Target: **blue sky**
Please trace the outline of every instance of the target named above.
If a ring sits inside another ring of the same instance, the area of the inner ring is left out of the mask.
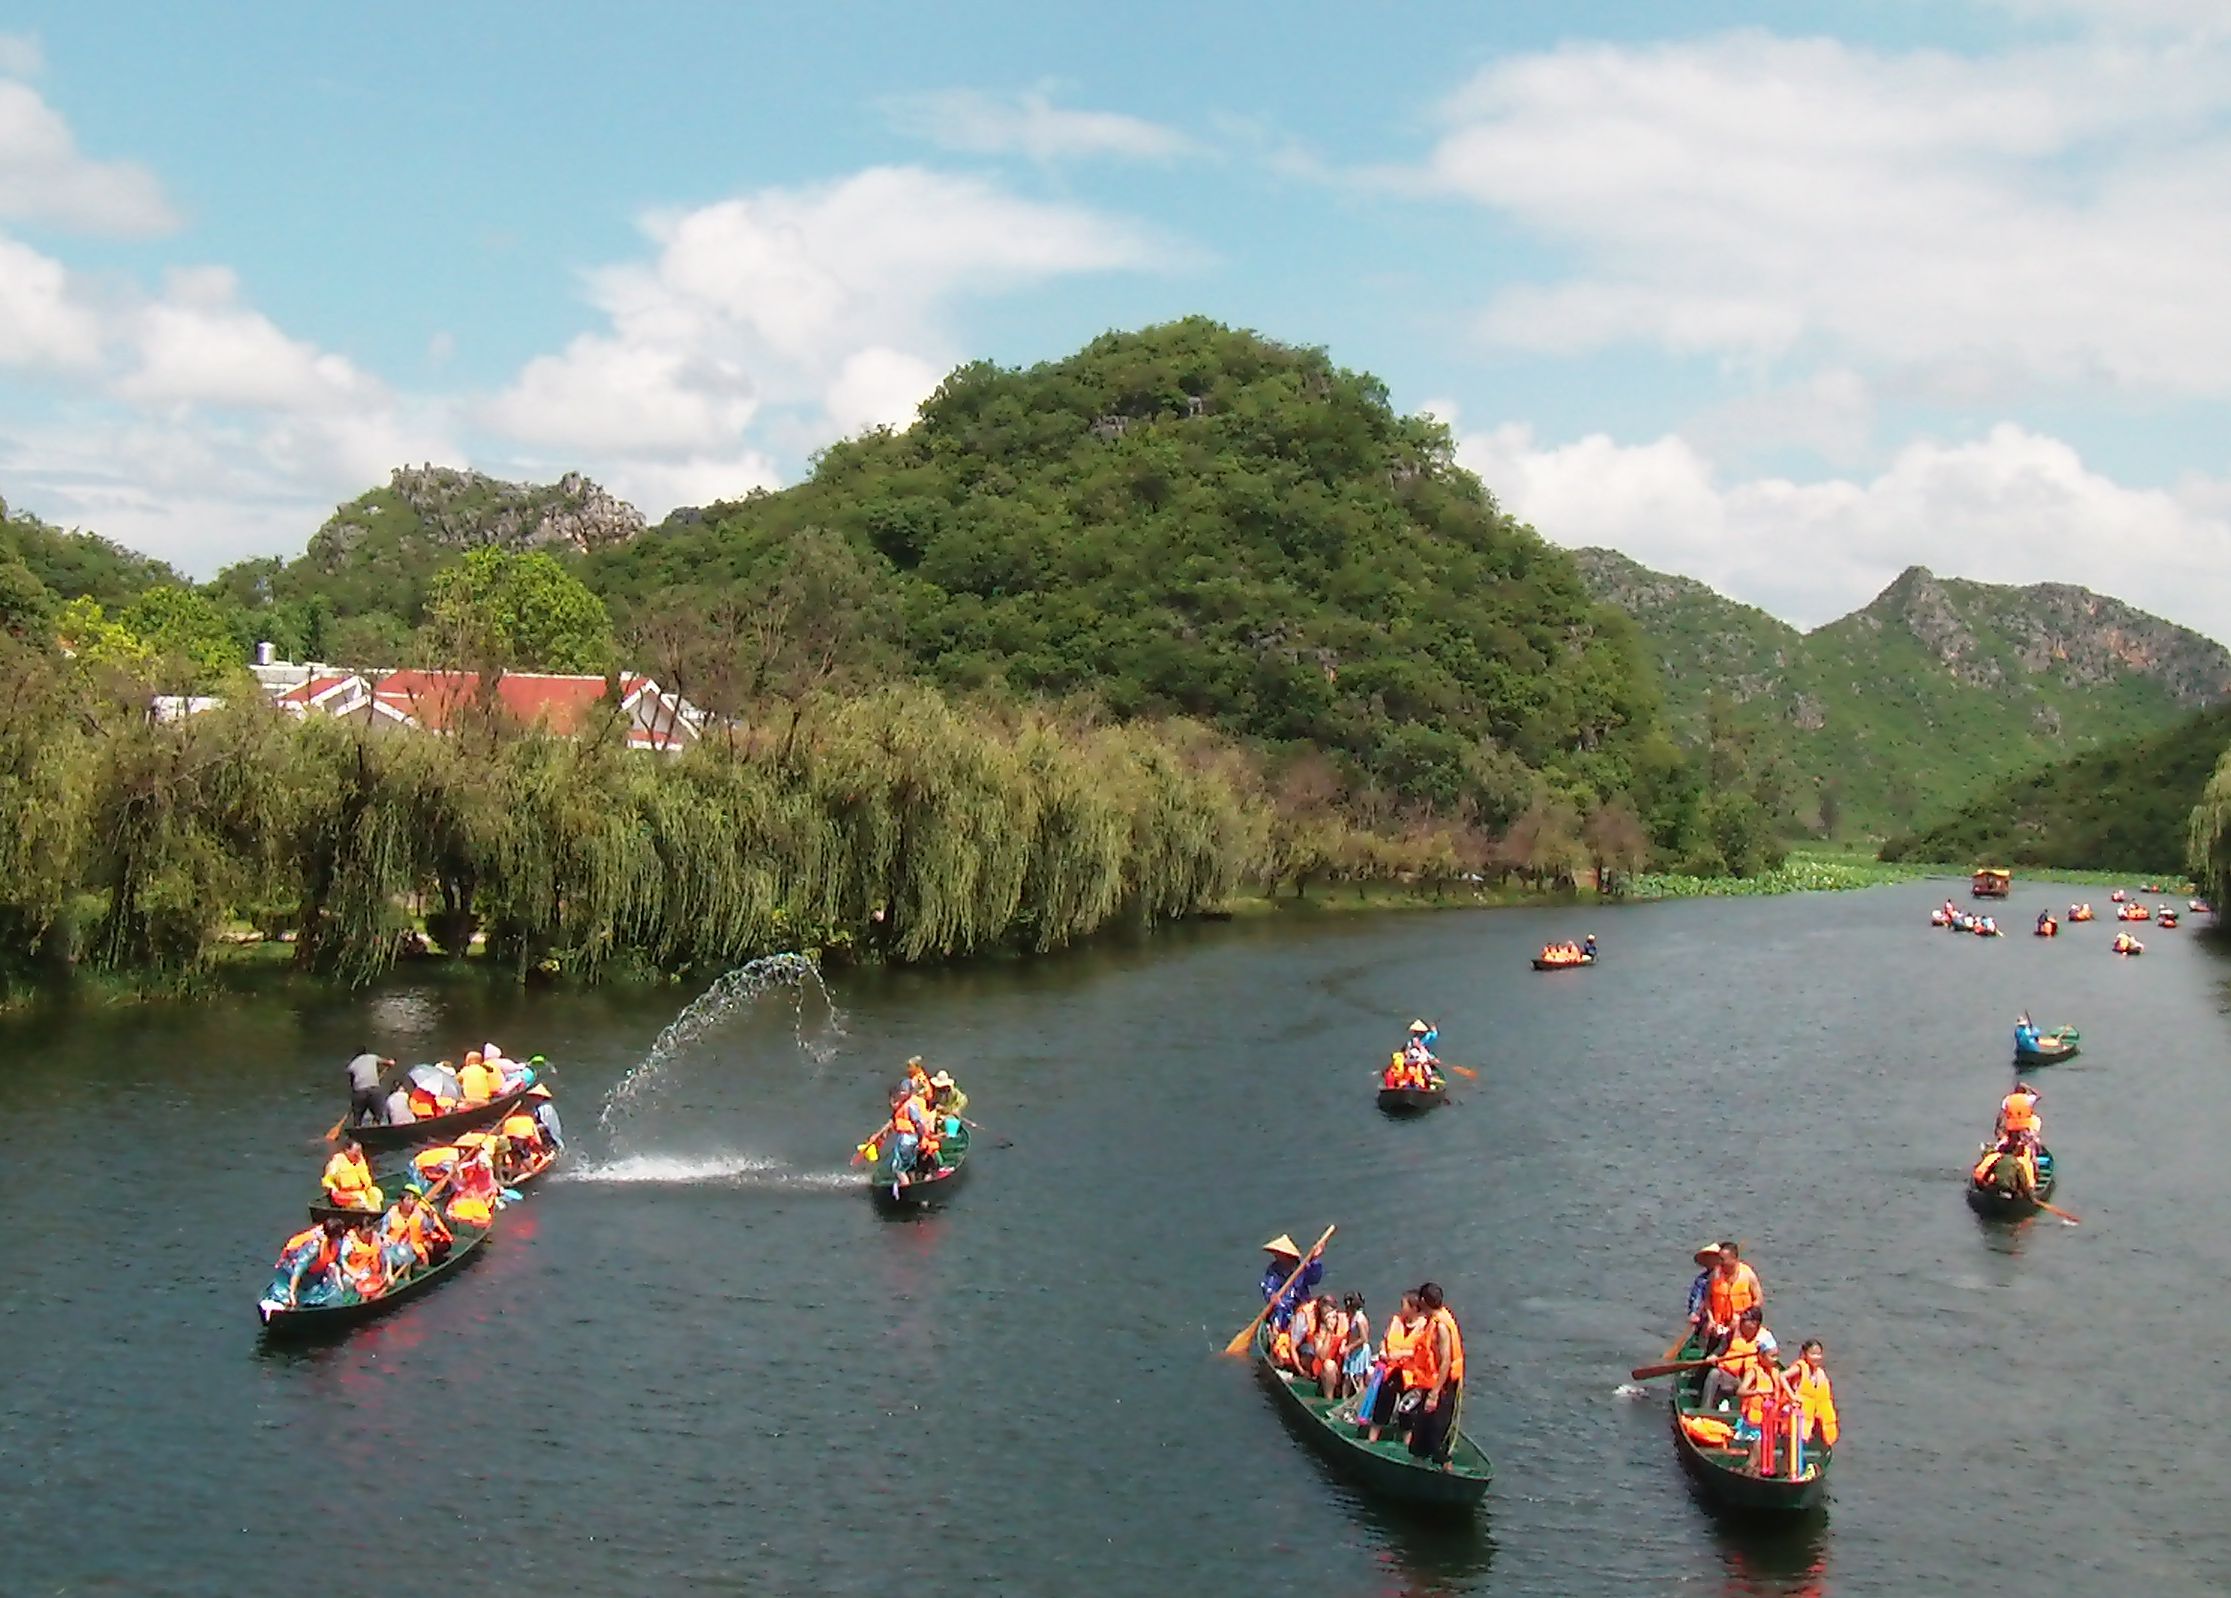
[[[1050,359],[1101,331],[1199,311],[1332,352],[1448,419],[1491,492],[1560,543],[1607,542],[1809,625],[1860,604],[1907,563],[1998,581],[2079,580],[2231,638],[2231,486],[2221,444],[2231,350],[2231,44],[2200,0],[2006,0],[1968,5],[917,7],[33,6],[0,34],[0,491],[13,504],[153,550],[200,574],[247,554],[297,551],[326,511],[406,460],[453,461],[516,477],[582,468],[651,511],[796,478],[812,448],[865,424],[897,421],[959,359]]]

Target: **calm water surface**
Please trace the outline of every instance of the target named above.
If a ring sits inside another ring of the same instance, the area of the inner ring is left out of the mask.
[[[16,1022],[0,1029],[0,1592],[247,1595],[386,1591],[1232,1594],[1295,1581],[1320,1594],[1946,1594],[2020,1554],[2065,1594],[2211,1594],[2230,1586],[2231,1310],[2223,1141],[2226,962],[2193,931],[2150,931],[2143,961],[2110,957],[2111,923],[1988,944],[1925,927],[1938,884],[1854,894],[1596,911],[1457,913],[1202,929],[1026,966],[838,977],[843,1033],[820,1058],[798,1046],[788,996],[765,1000],[675,1058],[608,1134],[593,1111],[688,994],[493,995],[474,986],[401,986],[362,1001],[277,1000]],[[454,1283],[334,1347],[259,1349],[252,1304],[311,1184],[349,1053],[450,1054],[486,1037],[553,1060],[575,1151]],[[1215,1352],[1254,1310],[1262,1238],[1338,1224],[1329,1285],[1364,1290],[1378,1319],[1403,1285],[1437,1277],[1467,1325],[1475,1375],[1465,1421],[1499,1468],[1483,1514],[1460,1530],[1418,1525],[1352,1497],[1289,1432],[1246,1365]],[[1826,1337],[1846,1427],[1828,1511],[1792,1534],[1719,1523],[1684,1485],[1658,1401],[1622,1393],[1628,1366],[1659,1359],[1678,1326],[1695,1243],[1725,1233],[1745,1239],[1782,1340]],[[992,1139],[951,1211],[920,1221],[879,1220],[841,1167],[911,1051],[958,1068]],[[2064,1205],[2085,1224],[1992,1228],[1964,1208],[1959,1177],[2010,1078],[2009,1022],[2019,1006],[2084,1030],[2083,1057],[2041,1074]],[[1401,1124],[1371,1110],[1372,1071],[1414,1012],[1440,1020],[1446,1057],[1482,1069],[1446,1112]],[[1598,970],[1536,977],[1524,957],[1545,938],[1592,930],[1607,944]],[[2017,894],[2013,924],[2067,891]]]

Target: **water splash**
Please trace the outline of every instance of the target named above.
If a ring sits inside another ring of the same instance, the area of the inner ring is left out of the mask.
[[[598,1164],[563,1169],[549,1180],[556,1182],[631,1185],[670,1185],[705,1184],[744,1188],[853,1189],[861,1182],[857,1174],[845,1171],[804,1171],[758,1155],[629,1155]]]
[[[598,1116],[598,1127],[610,1137],[621,1120],[656,1088],[670,1063],[709,1030],[778,988],[787,987],[792,993],[794,1034],[801,1049],[818,1064],[828,1064],[843,1036],[841,1018],[813,960],[799,953],[781,953],[756,959],[720,977],[664,1028],[642,1060],[628,1070],[608,1094]],[[826,1018],[817,1036],[808,1038],[803,1010],[809,988],[826,1006]]]

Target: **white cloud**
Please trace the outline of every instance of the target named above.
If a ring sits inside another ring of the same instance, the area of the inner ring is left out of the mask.
[[[79,150],[70,128],[34,90],[21,82],[0,80],[0,218],[39,222],[87,233],[136,236],[164,233],[178,226],[178,219],[152,173],[134,163],[95,160]]]
[[[36,34],[0,33],[0,76],[23,78],[35,76],[43,69],[44,59],[42,47]]]
[[[103,331],[97,315],[84,302],[64,265],[16,241],[0,237],[0,366],[83,369],[92,367],[102,355]]]
[[[1962,443],[1913,440],[1872,477],[1731,479],[1690,442],[1676,435],[1626,446],[1600,434],[1546,447],[1522,424],[1459,437],[1459,455],[1508,509],[1562,544],[1614,546],[1648,565],[1689,575],[1804,626],[1818,625],[1863,604],[1904,567],[1922,563],[1942,575],[2005,583],[2074,582],[2114,595],[2224,639],[2231,639],[2231,483],[2198,477],[2166,489],[2125,485],[2087,467],[2070,444],[2004,423]]]
[[[953,151],[984,155],[1019,154],[1040,162],[1097,156],[1165,162],[1195,150],[1194,141],[1174,128],[1126,114],[1056,108],[1043,90],[1005,95],[962,89],[893,97],[882,102],[886,115],[896,130]]]
[[[286,334],[267,318],[237,300],[237,281],[227,268],[200,267],[171,272],[165,296],[138,309],[130,333],[138,363],[116,383],[117,393],[136,402],[204,404],[259,409],[297,408],[320,410],[359,405],[376,398],[377,385],[346,359]]]
[[[955,318],[961,302],[1080,274],[1145,269],[1180,257],[1178,251],[1142,228],[1085,208],[1025,199],[987,181],[904,167],[871,169],[827,185],[767,190],[643,222],[652,255],[591,273],[588,290],[609,324],[527,364],[482,413],[489,427],[529,447],[575,450],[612,480],[670,483],[760,473],[769,455],[794,455],[869,425],[904,425],[958,355]]]
[[[1444,131],[1413,183],[1492,206],[1571,254],[1570,277],[1499,292],[1479,323],[1493,343],[1565,355],[1628,342],[1762,360],[1827,358],[1939,394],[1978,398],[2049,384],[2181,396],[2231,393],[2231,213],[2218,202],[2231,177],[2231,56],[2186,42],[2058,44],[1974,57],[1927,51],[1885,55],[1830,40],[1743,33],[1663,46],[1580,45],[1492,64],[1443,107]]]

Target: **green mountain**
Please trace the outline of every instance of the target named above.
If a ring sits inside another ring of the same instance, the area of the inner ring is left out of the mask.
[[[878,431],[827,449],[800,485],[694,513],[588,556],[584,575],[624,627],[733,610],[744,627],[771,607],[842,642],[841,654],[877,651],[938,684],[1054,696],[1089,694],[1115,715],[1184,713],[1270,745],[1317,748],[1398,797],[1505,817],[1526,799],[1531,766],[1605,794],[1636,783],[1636,743],[1655,717],[1654,693],[1625,621],[1593,603],[1570,557],[1505,515],[1455,458],[1445,427],[1394,411],[1378,380],[1336,367],[1323,355],[1197,319],[1099,338],[1072,357],[1019,371],[979,362],[952,373],[907,432]]]
[[[1894,838],[1882,848],[1884,859],[2091,869],[2124,869],[2151,874],[2182,875],[2192,810],[2231,742],[2231,704],[2191,715],[2167,729],[2111,743],[1998,783],[1924,830]]]
[[[1928,823],[2004,778],[2133,735],[2165,729],[2194,712],[2231,698],[2231,652],[2210,640],[2108,597],[2068,585],[2009,587],[1940,578],[1915,566],[1858,611],[1807,634],[1688,580],[1653,572],[1610,550],[1586,549],[1575,557],[1593,593],[1638,622],[1666,685],[1668,723],[1686,743],[1703,746],[1732,727],[1787,763],[1794,776],[1796,818],[1823,831],[1879,836]]]

